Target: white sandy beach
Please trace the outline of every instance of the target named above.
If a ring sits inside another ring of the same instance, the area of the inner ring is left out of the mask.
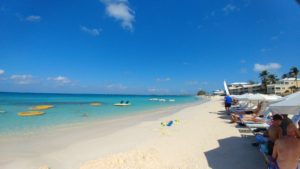
[[[62,169],[74,169],[78,168],[83,169],[203,169],[207,168],[222,169],[258,169],[265,168],[262,156],[257,149],[251,146],[254,137],[245,137],[233,124],[229,124],[228,116],[223,113],[222,97],[215,97],[210,101],[205,103],[184,108],[175,113],[167,114],[163,116],[137,116],[130,118],[93,124],[86,126],[79,126],[52,132],[43,132],[37,135],[29,135],[7,138],[0,138],[0,169],[37,169],[41,168]],[[170,127],[162,127],[160,123],[164,121],[174,120],[179,118],[179,124],[174,124]]]

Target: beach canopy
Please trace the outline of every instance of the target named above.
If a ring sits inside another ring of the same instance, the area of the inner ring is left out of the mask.
[[[282,114],[291,114],[295,115],[299,114],[300,104],[300,92],[298,92],[293,94],[292,94],[285,97],[280,101],[276,103],[272,104],[269,106],[271,110],[275,113]]]
[[[231,95],[232,97],[242,101],[259,101],[272,102],[280,99],[281,98],[280,96],[272,95],[257,94],[245,93],[247,94],[239,95]]]

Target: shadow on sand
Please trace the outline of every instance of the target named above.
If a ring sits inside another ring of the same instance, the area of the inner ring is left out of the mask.
[[[205,155],[208,161],[209,166],[214,169],[263,169],[267,167],[264,163],[262,155],[259,152],[255,147],[251,146],[251,141],[253,141],[253,137],[246,138],[236,137],[231,137],[219,140],[218,141],[220,146],[218,148],[205,152]]]

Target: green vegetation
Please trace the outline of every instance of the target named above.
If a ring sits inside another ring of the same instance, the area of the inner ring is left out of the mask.
[[[206,91],[202,90],[201,90],[197,92],[198,97],[199,96],[206,95],[208,93]]]
[[[267,85],[271,84],[275,84],[278,79],[276,75],[272,74],[271,74],[266,70],[262,71],[259,75],[259,76],[261,80],[262,85],[262,89],[266,94],[267,92]]]

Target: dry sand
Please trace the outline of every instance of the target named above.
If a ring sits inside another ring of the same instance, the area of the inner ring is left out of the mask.
[[[110,122],[100,125],[98,124],[87,127],[82,127],[74,128],[53,133],[46,133],[36,136],[21,137],[10,139],[0,139],[0,169],[36,169],[40,168],[63,169],[74,169],[78,168],[83,169],[204,169],[208,168],[221,169],[261,169],[265,168],[264,162],[262,157],[257,149],[251,146],[253,139],[249,133],[242,133],[233,124],[229,124],[228,116],[223,113],[222,98],[214,97],[207,103],[187,107],[175,113],[158,118],[150,118],[149,116],[139,117],[134,117],[121,121]],[[170,127],[163,127],[160,123],[164,121],[174,120],[179,119],[179,123],[174,124]],[[128,121],[134,122],[129,125]],[[21,142],[25,144],[20,145]]]

